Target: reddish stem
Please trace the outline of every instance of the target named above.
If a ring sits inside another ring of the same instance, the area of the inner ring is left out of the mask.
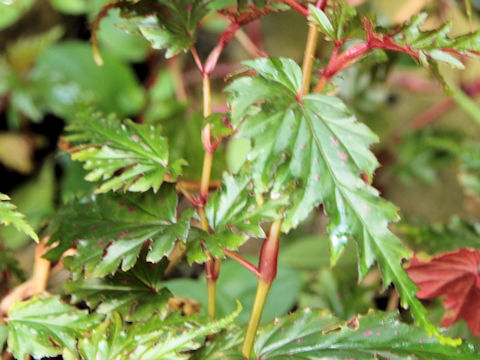
[[[203,71],[203,73],[208,75],[212,72],[215,67],[222,52],[225,47],[231,40],[235,34],[235,33],[241,26],[237,23],[231,23],[227,28],[220,36],[218,42],[217,46],[213,49],[206,61]]]
[[[303,15],[303,16],[308,17],[309,15],[309,14],[308,10],[296,1],[294,0],[276,0],[271,2],[280,2],[290,6],[293,9],[297,11]]]
[[[323,11],[325,9],[327,2],[327,0],[317,0],[315,4],[315,8],[316,7]]]
[[[238,263],[257,276],[261,276],[260,275],[258,268],[240,255],[239,254],[225,248],[221,250],[224,252],[225,256],[226,255]]]
[[[268,283],[272,283],[276,276],[277,272],[277,267],[279,248],[279,242],[281,230],[281,221],[276,220],[271,226],[269,233],[262,246],[259,261],[258,272],[259,270],[259,279],[260,279]]]
[[[204,70],[203,64],[202,63],[200,59],[197,51],[195,47],[193,45],[190,49],[192,55],[194,59],[196,65],[200,72],[201,73],[203,74]]]

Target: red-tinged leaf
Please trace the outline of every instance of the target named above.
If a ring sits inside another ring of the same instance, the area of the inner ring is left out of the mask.
[[[460,319],[464,319],[467,323],[469,328],[476,336],[480,336],[480,274],[479,270],[480,260],[480,250],[461,249],[457,251],[445,253],[435,257],[428,261],[423,261],[415,257],[410,261],[407,271],[412,280],[420,287],[417,296],[423,299],[430,299],[441,296],[445,296],[444,305],[447,311],[442,321],[442,326],[450,326]]]

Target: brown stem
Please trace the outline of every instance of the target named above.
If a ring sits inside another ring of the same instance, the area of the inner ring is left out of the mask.
[[[42,257],[48,250],[46,243],[49,239],[44,239],[38,243],[35,250],[34,265],[33,273],[31,278],[14,289],[6,296],[2,300],[0,303],[0,317],[5,316],[13,303],[43,292],[46,290],[48,280],[50,273],[50,262]]]

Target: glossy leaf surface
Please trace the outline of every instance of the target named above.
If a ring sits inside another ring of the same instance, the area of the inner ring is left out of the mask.
[[[71,133],[65,138],[78,146],[68,150],[72,153],[72,159],[84,162],[84,168],[89,171],[85,179],[91,181],[103,181],[103,184],[95,192],[100,193],[120,189],[137,192],[145,192],[151,188],[157,192],[166,177],[171,181],[176,179],[181,174],[181,168],[186,163],[182,160],[169,162],[168,144],[166,139],[160,135],[159,129],[147,124],[136,124],[130,121],[121,122],[113,115],[104,118],[101,114],[92,114],[84,112],[78,116],[76,121],[66,129]]]
[[[157,313],[164,314],[167,310],[167,302],[171,294],[162,284],[161,280],[168,261],[163,261],[157,264],[146,263],[143,258],[130,270],[126,272],[119,272],[113,276],[109,276],[105,278],[98,278],[71,280],[67,281],[65,285],[66,294],[72,294],[72,302],[77,303],[85,301],[89,307],[98,313],[107,315],[117,312],[127,321],[132,321],[145,320]]]
[[[275,200],[269,200],[259,205],[251,189],[252,185],[250,177],[245,175],[233,176],[225,173],[223,177],[222,188],[209,199],[205,209],[207,219],[213,231],[210,235],[199,229],[192,229],[191,236],[189,240],[189,249],[188,258],[190,262],[203,262],[208,259],[200,245],[201,240],[203,244],[215,257],[223,257],[222,248],[227,248],[234,251],[250,237],[264,237],[265,233],[260,225],[264,222],[281,218],[280,209],[286,205],[287,199],[283,197]]]
[[[287,231],[296,226],[321,202],[330,220],[328,227],[331,243],[331,259],[334,264],[340,255],[349,237],[354,238],[358,245],[360,278],[364,276],[376,260],[382,273],[385,287],[393,281],[401,296],[403,304],[410,307],[418,322],[424,325],[430,333],[438,333],[435,327],[428,322],[425,309],[415,296],[416,287],[401,266],[401,260],[412,254],[388,228],[389,222],[398,220],[395,206],[379,197],[378,192],[361,178],[371,179],[378,162],[368,147],[378,139],[367,127],[356,120],[339,98],[317,94],[299,97],[302,76],[299,66],[290,59],[268,59],[264,58],[244,63],[259,74],[255,77],[243,77],[234,81],[229,88],[231,94],[232,120],[238,128],[238,136],[252,139],[252,150],[248,158],[252,168],[255,190],[259,194],[269,191],[272,197],[291,189],[290,201],[293,205],[287,208],[282,230]]]
[[[206,323],[194,317],[183,317],[176,313],[165,318],[156,316],[144,323],[135,323],[131,325],[122,322],[121,317],[116,313],[108,320],[92,331],[91,336],[80,341],[80,352],[84,360],[97,360],[100,355],[102,360],[125,360],[133,358],[140,359],[160,359],[173,360],[190,358],[188,352],[201,347],[206,335],[216,333],[229,326],[242,308],[238,308],[236,312],[224,318]]]
[[[43,298],[35,298],[31,300],[14,304],[11,308],[8,315],[8,347],[17,359],[25,359],[28,354],[36,358],[59,356],[66,351],[73,355],[77,355],[76,339],[95,326],[101,316],[97,314],[89,315],[86,310],[79,310],[74,307],[61,302],[58,296]]]
[[[173,187],[164,185],[158,193],[132,194],[133,193],[100,195],[81,201],[76,201],[68,205],[56,220],[57,226],[51,238],[51,242],[61,240],[59,246],[50,252],[46,257],[57,258],[63,251],[71,246],[73,241],[77,240],[77,254],[65,260],[68,267],[76,274],[83,272],[88,276],[103,276],[115,272],[119,266],[125,272],[134,266],[142,248],[148,246],[147,260],[153,262],[159,262],[163,256],[169,253],[177,240],[186,241],[190,225],[190,219],[193,214],[193,210],[187,210],[178,218],[176,213],[177,197]],[[73,223],[64,219],[74,219]]]
[[[273,323],[261,329],[255,347],[257,358],[264,360],[271,359],[322,359],[343,360],[348,359],[363,360],[380,358],[391,359],[427,359],[432,360],[467,359],[474,359],[479,355],[467,345],[456,347],[440,344],[435,338],[429,338],[423,329],[400,322],[396,313],[371,312],[364,316],[359,316],[344,324],[339,324],[337,319],[326,313],[305,309],[283,318],[277,320]]]

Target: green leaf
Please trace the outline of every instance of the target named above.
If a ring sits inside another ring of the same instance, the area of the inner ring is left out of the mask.
[[[243,356],[240,350],[240,346],[242,343],[245,335],[237,328],[236,328],[223,331],[215,336],[215,338],[208,342],[200,349],[193,354],[191,360],[205,360],[228,359],[226,360],[235,359],[242,359]]]
[[[193,229],[188,241],[189,245],[188,258],[189,262],[203,262],[208,259],[201,244],[216,257],[223,257],[222,249],[227,248],[234,251],[250,237],[264,238],[265,234],[261,226],[263,222],[275,220],[281,217],[280,211],[287,203],[286,197],[266,201],[258,205],[255,195],[251,193],[251,179],[246,174],[235,176],[224,173],[221,190],[216,192],[209,200],[205,208],[206,216],[213,233],[209,234],[199,229]]]
[[[452,92],[451,96],[456,102],[464,111],[466,113],[478,124],[480,124],[480,109],[476,102],[461,89],[457,88],[449,82],[448,87]]]
[[[317,94],[306,95],[303,99],[298,99],[301,83],[301,69],[290,59],[262,59],[244,63],[259,74],[255,77],[239,78],[228,87],[231,94],[232,120],[238,128],[238,136],[252,139],[253,145],[249,157],[257,195],[268,191],[275,196],[293,187],[290,199],[292,206],[287,208],[282,230],[287,231],[296,226],[308,216],[312,209],[322,203],[329,218],[328,230],[330,234],[332,264],[337,261],[349,237],[356,241],[359,257],[359,274],[362,279],[376,260],[381,271],[385,287],[393,281],[401,296],[403,305],[410,307],[417,321],[425,327],[429,333],[440,336],[439,331],[426,319],[426,310],[415,296],[417,288],[400,265],[403,259],[410,257],[411,253],[388,228],[390,222],[398,220],[397,210],[394,205],[380,198],[377,191],[361,179],[362,174],[370,180],[378,163],[368,146],[378,138],[366,126],[358,122],[341,101],[335,97]],[[260,85],[252,92],[252,84]],[[256,112],[250,109],[256,107]]]
[[[144,38],[137,34],[130,34],[123,31],[116,24],[122,21],[117,9],[116,11],[110,11],[107,17],[102,20],[100,28],[98,31],[97,36],[101,49],[116,56],[116,57],[127,61],[138,62],[143,62],[148,54],[149,44]]]
[[[404,28],[396,32],[392,38],[398,45],[410,47],[417,54],[412,54],[424,65],[429,66],[428,58],[447,63],[455,68],[465,69],[463,64],[450,54],[476,56],[480,50],[480,32],[476,32],[470,33],[456,37],[451,37],[448,35],[451,31],[452,23],[448,22],[437,29],[422,31],[421,28],[428,15],[425,12],[412,17],[409,22]]]
[[[58,296],[44,298],[35,298],[28,301],[16,303],[10,308],[8,316],[8,348],[17,359],[25,359],[27,355],[31,355],[35,358],[50,357],[60,355],[66,350],[77,355],[76,342],[77,338],[84,336],[85,332],[93,328],[102,315],[95,314],[89,315],[87,311],[78,309],[62,302]]]
[[[34,241],[38,242],[38,237],[33,229],[24,219],[24,215],[15,210],[16,208],[10,201],[10,197],[0,192],[0,224],[5,226],[12,225],[20,231],[26,234],[31,237]]]
[[[100,193],[119,189],[137,192],[144,192],[152,188],[156,193],[166,177],[171,181],[175,181],[181,173],[182,166],[186,163],[181,159],[169,163],[168,141],[160,135],[160,130],[152,125],[144,124],[136,124],[129,120],[121,122],[113,115],[105,117],[98,113],[92,114],[88,112],[82,112],[77,117],[76,121],[66,128],[71,133],[65,138],[79,146],[70,150],[73,160],[84,162],[84,168],[89,171],[86,177],[87,181],[105,181],[95,192]]]
[[[183,317],[176,313],[165,318],[157,315],[144,323],[135,323],[131,325],[124,323],[118,313],[113,313],[112,317],[92,331],[90,336],[80,340],[79,350],[84,360],[95,360],[100,358],[104,360],[125,360],[134,358],[148,360],[158,359],[173,360],[190,358],[189,351],[197,349],[203,345],[206,335],[213,334],[230,327],[230,325],[241,310],[240,303],[237,310],[233,313],[219,320],[206,322],[194,317]]]
[[[440,253],[457,250],[463,248],[473,248],[480,249],[480,223],[472,220],[470,221],[454,216],[444,223],[436,223],[429,225],[403,222],[395,226],[395,229],[401,233],[407,242],[416,249],[428,252],[430,254]]]
[[[323,11],[312,5],[309,5],[310,20],[314,22],[322,33],[326,35],[329,40],[336,41],[342,41],[354,37],[362,37],[363,33],[362,28],[362,24],[355,8],[347,3],[345,2],[340,2],[335,5],[335,7],[327,9]]]
[[[480,147],[477,142],[469,141],[459,141],[458,138],[433,136],[426,139],[427,144],[433,148],[446,152],[456,158],[459,164],[459,172],[458,176],[460,184],[464,187],[464,190],[467,195],[480,199]]]
[[[393,147],[396,158],[396,162],[387,170],[394,172],[404,183],[410,183],[417,179],[429,184],[434,184],[437,180],[437,173],[440,168],[454,161],[455,157],[450,153],[434,145],[435,141],[451,141],[456,143],[462,140],[462,137],[459,133],[450,131],[440,131],[436,129],[428,128],[405,134],[401,142]]]
[[[113,312],[110,318],[103,322],[90,332],[89,336],[80,339],[78,348],[83,360],[95,360],[99,359],[106,360],[115,360],[126,359],[126,353],[134,348],[134,334],[131,332],[125,332],[123,322],[119,314],[115,312]]]
[[[161,280],[163,273],[168,263],[165,257],[163,262],[156,264],[150,264],[143,261],[138,261],[132,269],[126,272],[120,272],[112,276],[108,276],[104,278],[70,280],[66,282],[65,287],[66,293],[72,295],[72,302],[77,303],[81,301],[85,301],[89,307],[97,313],[109,315],[117,311],[126,321],[132,321],[145,320],[157,313],[164,314],[167,310],[167,302],[172,294],[162,285]]]
[[[345,324],[338,324],[338,320],[327,313],[305,309],[278,320],[262,328],[255,344],[255,352],[257,357],[264,360],[273,359],[328,359],[335,360],[354,359],[358,360],[379,358],[392,359],[420,359],[439,360],[462,359],[476,359],[479,353],[467,344],[457,347],[440,344],[435,338],[429,338],[422,328],[402,323],[398,320],[398,313],[394,312],[387,313],[370,311],[367,315],[357,317]]]
[[[30,180],[17,186],[10,195],[13,201],[25,216],[28,223],[33,229],[40,229],[45,224],[45,220],[52,216],[55,208],[54,204],[55,190],[55,167],[53,159],[51,158],[45,160],[39,173]],[[30,237],[22,232],[12,227],[1,228],[1,236],[6,246],[11,249],[16,250],[21,249],[30,242]]]
[[[56,97],[56,103],[60,100],[68,103],[71,97],[82,100],[89,99],[97,109],[108,113],[114,112],[123,117],[137,113],[145,103],[145,95],[133,71],[124,63],[107,53],[103,53],[104,64],[101,68],[94,62],[91,46],[85,42],[65,41],[47,49],[39,57],[37,71],[41,73],[47,73],[51,78],[56,80],[57,86],[53,86],[51,97]],[[75,113],[77,103],[75,101],[61,113],[69,120]]]
[[[0,324],[0,349],[3,349],[5,344],[7,340],[8,332],[7,326],[3,324]]]
[[[60,241],[60,244],[46,255],[49,259],[56,259],[67,249],[71,247],[74,240],[78,240],[77,253],[74,257],[65,259],[67,266],[76,274],[84,272],[86,276],[103,276],[115,272],[120,264],[123,271],[126,271],[134,266],[143,246],[149,245],[147,260],[153,262],[159,262],[163,256],[169,253],[177,240],[185,242],[190,228],[190,219],[194,213],[192,209],[187,210],[178,218],[176,213],[177,197],[173,186],[163,186],[158,193],[132,194],[133,193],[100,195],[74,202],[66,206],[56,219],[53,225],[54,229],[50,242]]]
[[[155,360],[159,358],[169,360],[186,359],[190,356],[184,352],[197,349],[202,346],[205,336],[218,332],[228,327],[234,320],[242,310],[241,304],[237,302],[237,309],[231,314],[216,321],[210,321],[205,324],[201,324],[189,322],[188,319],[183,321],[177,328],[169,329],[160,334],[154,341],[153,346],[144,347],[140,347],[132,354],[136,358],[141,358],[145,360]],[[136,336],[140,338],[144,337],[150,340],[152,337],[151,332],[142,328],[143,332]]]
[[[6,249],[2,246],[0,246],[0,273],[7,270],[18,278],[19,280],[24,281],[26,280],[25,273],[19,265],[14,253],[8,249]],[[1,349],[1,344],[0,347]]]
[[[152,45],[153,49],[166,49],[166,57],[169,58],[181,52],[189,49],[195,42],[195,33],[201,19],[207,14],[208,10],[206,2],[193,0],[161,0],[157,1],[146,1],[142,2],[122,1],[115,6],[121,9],[120,15],[126,18],[125,24],[130,28],[138,26],[138,30]],[[150,16],[147,21],[139,19],[143,16],[154,14],[157,16]]]
[[[332,40],[336,38],[335,31],[330,21],[325,12],[318,8],[312,5],[309,5],[309,11],[310,15],[309,19],[315,23],[319,27],[320,31],[330,38]]]
[[[227,260],[222,263],[221,274],[217,282],[217,312],[218,316],[225,316],[235,310],[235,300],[240,301],[244,310],[236,319],[236,323],[240,325],[247,325],[255,297],[257,285],[257,278],[232,260]],[[276,317],[288,313],[295,305],[304,285],[302,274],[298,271],[284,265],[280,262],[278,266],[278,271],[276,279],[273,283],[268,296],[266,302],[262,316],[262,323],[271,321]],[[201,303],[200,314],[207,316],[207,294],[204,290],[206,286],[205,277],[198,279],[171,279],[164,282],[164,284],[175,296],[195,299]],[[253,257],[247,257],[248,260],[254,261]]]
[[[204,120],[202,128],[204,128],[209,123],[211,127],[211,135],[214,140],[218,137],[224,137],[232,134],[233,130],[229,125],[228,120],[229,122],[228,116],[222,113],[213,113]]]

